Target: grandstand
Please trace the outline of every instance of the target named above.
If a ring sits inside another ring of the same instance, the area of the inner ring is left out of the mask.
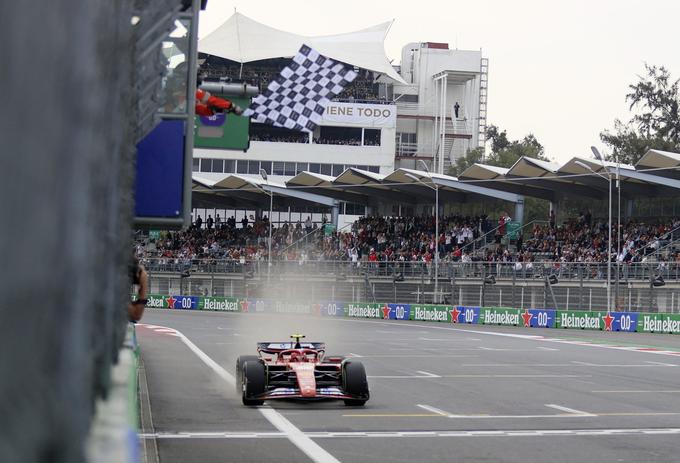
[[[226,209],[212,209],[210,229],[205,223],[210,211],[204,208],[202,222],[188,231],[139,244],[138,253],[157,274],[160,293],[172,286],[176,273],[189,270],[197,288],[214,295],[257,294],[270,282],[268,235],[270,217],[266,206],[270,192],[274,201],[271,258],[278,283],[299,278],[316,282],[314,298],[360,301],[374,299],[413,302],[450,300],[465,305],[482,305],[492,299],[498,306],[531,307],[544,305],[581,308],[606,304],[608,266],[611,270],[612,304],[630,310],[654,309],[663,311],[680,309],[680,223],[672,211],[651,218],[639,207],[650,198],[664,197],[675,205],[680,185],[673,175],[679,155],[651,150],[633,167],[575,157],[560,166],[524,157],[508,170],[476,163],[458,178],[403,168],[385,175],[351,167],[336,176],[304,170],[286,180],[264,180],[253,175],[225,174],[194,174],[196,205],[211,198],[217,203],[251,205],[252,214],[236,217]],[[608,177],[614,179],[618,171],[621,181],[620,229],[612,223],[611,268],[607,256],[609,226],[606,216]],[[524,224],[524,197],[547,200],[558,215]],[[350,222],[338,223],[339,206],[357,205],[368,211]],[[289,213],[303,204],[315,204],[322,221],[316,224],[308,213]],[[465,202],[484,204],[484,214],[463,213]],[[439,227],[436,231],[433,188],[437,190],[440,208]],[[569,213],[572,203],[584,205],[577,214]],[[559,285],[548,285],[547,277],[556,277]],[[435,264],[437,250],[441,262]],[[493,275],[493,285],[486,280]]]
[[[249,83],[263,91],[286,64],[302,43],[309,44],[329,57],[354,67],[359,76],[331,104],[320,127],[311,135],[255,123],[251,125],[250,147],[247,153],[212,149],[195,149],[193,169],[196,173],[213,173],[259,175],[260,169],[284,182],[305,171],[315,174],[338,176],[350,167],[385,175],[400,167],[416,168],[423,160],[433,172],[444,173],[449,165],[469,149],[484,144],[479,132],[484,130],[488,64],[479,51],[450,50],[447,44],[429,42],[409,43],[403,47],[401,66],[392,66],[384,53],[384,42],[390,23],[385,23],[360,31],[321,37],[305,37],[271,28],[236,12],[225,23],[199,42],[201,57],[200,72],[205,79]],[[307,209],[287,211],[297,216],[310,214],[314,222],[321,223],[323,214]],[[228,214],[240,218],[254,213],[233,209]],[[349,213],[343,222],[351,223],[357,216]],[[340,215],[344,216],[348,206],[343,203]],[[350,204],[350,213],[359,208]],[[458,102],[458,118],[453,112]],[[228,215],[225,209],[220,215]]]

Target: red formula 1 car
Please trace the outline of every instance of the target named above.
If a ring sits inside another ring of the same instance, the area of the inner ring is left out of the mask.
[[[329,356],[325,354],[325,343],[317,342],[300,342],[304,335],[292,335],[293,342],[257,342],[258,355],[239,356],[236,363],[237,393],[241,394],[243,405],[261,405],[265,400],[280,399],[304,399],[308,400],[331,399],[341,399],[348,405],[364,405],[369,398],[369,389],[363,364],[353,359],[339,356]]]

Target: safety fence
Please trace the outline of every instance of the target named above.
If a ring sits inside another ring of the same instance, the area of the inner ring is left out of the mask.
[[[199,273],[151,272],[150,277],[150,291],[162,294],[193,294],[206,296],[259,298],[263,299],[276,298],[309,302],[324,300],[352,302],[427,303],[443,303],[467,306],[497,306],[521,308],[552,307],[563,310],[597,310],[607,308],[607,280],[566,280],[558,277],[556,281],[544,276],[537,278],[492,278],[485,274],[463,277],[440,277],[436,286],[434,277],[405,278],[364,274],[354,275],[297,274],[292,270],[285,273],[272,272],[271,274],[250,272],[232,273]],[[659,312],[680,312],[680,282],[669,280],[661,287],[651,280],[611,280],[611,308],[622,311]]]
[[[558,310],[539,307],[523,309],[504,307],[491,307],[421,304],[375,303],[318,302],[312,303],[271,299],[262,299],[231,297],[207,297],[199,296],[150,294],[147,307],[163,309],[203,310],[247,313],[280,314],[300,314],[321,316],[378,319],[383,320],[404,320],[467,324],[519,326],[535,328],[589,329],[594,330],[680,334],[680,314],[633,312],[622,312]]]
[[[608,267],[606,262],[554,262],[548,261],[526,262],[461,262],[441,261],[436,270],[434,261],[364,261],[353,262],[345,260],[273,260],[270,268],[266,260],[148,258],[142,260],[148,270],[154,272],[183,272],[224,273],[285,274],[342,276],[361,275],[366,274],[370,276],[398,276],[406,278],[425,278],[434,277],[436,271],[440,278],[471,278],[490,275],[500,278],[523,280],[531,280],[554,274],[560,279],[573,281],[607,280]],[[666,280],[680,281],[680,262],[611,263],[611,281],[647,280],[651,277],[660,276]]]

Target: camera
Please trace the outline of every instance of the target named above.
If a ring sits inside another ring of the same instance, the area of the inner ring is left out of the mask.
[[[129,277],[132,284],[136,285],[140,285],[140,277],[141,269],[138,259],[133,257],[132,262],[128,266]]]

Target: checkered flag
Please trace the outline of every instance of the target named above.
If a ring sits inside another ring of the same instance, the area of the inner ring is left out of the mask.
[[[243,115],[252,118],[258,122],[300,131],[312,132],[318,125],[325,110],[331,99],[342,92],[344,88],[356,78],[357,74],[351,69],[324,56],[304,44],[288,66],[284,68],[276,79],[270,82],[265,92],[257,96]]]

